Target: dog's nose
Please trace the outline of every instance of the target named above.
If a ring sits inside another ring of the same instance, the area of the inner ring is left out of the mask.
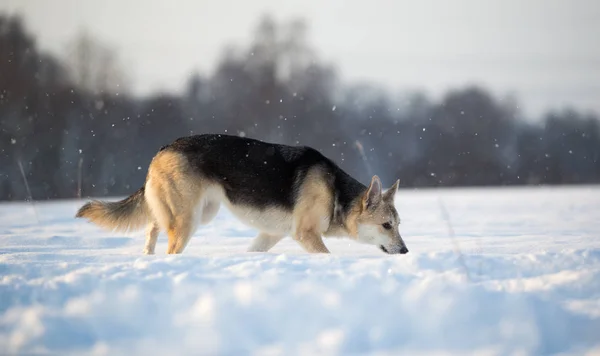
[[[400,249],[400,254],[405,254],[409,252],[409,251],[406,247],[402,247],[401,251]]]

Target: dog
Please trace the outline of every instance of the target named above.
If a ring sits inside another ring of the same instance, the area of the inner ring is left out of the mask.
[[[315,149],[304,146],[292,146],[270,143],[249,138],[219,134],[205,134],[180,138],[161,148],[151,161],[144,186],[127,198],[118,202],[89,201],[78,210],[76,217],[85,218],[103,228],[124,232],[147,227],[144,254],[153,254],[160,230],[166,231],[168,236],[168,254],[181,254],[198,226],[208,224],[216,215],[222,203],[242,222],[260,231],[248,248],[248,252],[267,252],[283,238],[290,235],[307,253],[330,253],[323,241],[323,237],[346,237],[361,243],[376,245],[387,254],[407,254],[408,250],[399,232],[400,220],[393,201],[400,181],[382,193],[382,184],[378,176],[373,176],[368,187],[356,180]]]

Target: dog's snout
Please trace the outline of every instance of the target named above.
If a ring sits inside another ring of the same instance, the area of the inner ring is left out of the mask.
[[[384,252],[388,254],[405,254],[409,252],[409,250],[405,247],[407,246],[403,246],[399,249],[397,249],[397,246],[394,246],[391,250],[382,245],[380,245],[379,248]]]

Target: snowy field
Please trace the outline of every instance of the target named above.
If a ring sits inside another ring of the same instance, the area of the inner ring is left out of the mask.
[[[255,232],[236,221],[223,209],[211,224],[198,230],[182,256],[165,256],[166,236],[160,235],[156,256],[143,256],[143,231],[128,235],[107,233],[86,222],[72,218],[81,201],[66,201],[36,204],[39,224],[31,205],[23,203],[0,203],[0,354],[107,355],[221,355],[244,354],[267,355],[422,355],[471,354],[490,355],[600,354],[600,187],[534,188],[399,191],[396,204],[402,220],[401,231],[410,254],[387,256],[373,246],[361,245],[348,240],[326,239],[331,255],[307,255],[288,237],[268,253],[245,253]],[[452,239],[439,201],[446,207],[456,239]]]

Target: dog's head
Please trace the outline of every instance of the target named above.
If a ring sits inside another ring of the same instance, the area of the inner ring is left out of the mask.
[[[375,245],[385,252],[391,254],[407,254],[408,250],[399,232],[399,226],[400,220],[394,204],[394,198],[398,188],[399,180],[389,189],[383,193],[380,179],[376,176],[374,176],[367,191],[361,196],[360,207],[360,211],[356,219],[356,237],[359,242]]]

